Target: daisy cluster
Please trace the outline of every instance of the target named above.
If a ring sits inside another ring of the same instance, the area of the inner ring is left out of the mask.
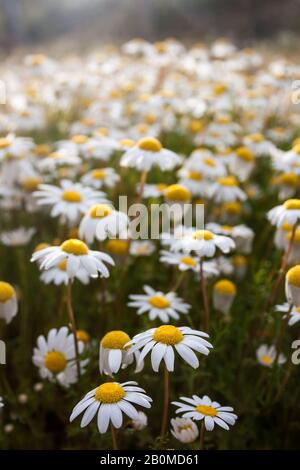
[[[0,207],[1,211],[0,328],[14,358],[0,389],[0,417],[4,424],[0,444],[13,448],[14,435],[19,446],[43,448],[51,433],[49,447],[102,448],[113,448],[164,448],[187,445],[193,448],[280,448],[279,436],[264,432],[276,412],[278,430],[298,405],[297,394],[284,393],[295,382],[290,350],[300,316],[300,116],[293,104],[292,81],[299,76],[300,66],[282,57],[271,58],[254,49],[240,49],[226,39],[188,47],[173,38],[153,44],[136,38],[118,48],[106,46],[83,57],[52,58],[42,54],[27,55],[22,62],[2,64],[2,80],[8,83],[7,103],[0,110]],[[205,226],[186,226],[174,216],[170,234],[160,228],[159,239],[133,239],[130,216],[118,207],[119,196],[126,196],[131,203],[149,207],[153,204],[204,206]],[[284,442],[292,447],[296,437],[292,424]],[[80,428],[91,427],[81,433],[75,421],[80,416]],[[229,437],[224,433],[234,426]],[[37,429],[36,436],[27,430]]]

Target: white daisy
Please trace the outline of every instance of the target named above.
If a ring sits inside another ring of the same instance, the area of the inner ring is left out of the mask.
[[[33,141],[31,138],[15,136],[14,134],[9,134],[5,137],[0,137],[0,161],[7,157],[12,158],[16,158],[16,159],[25,157],[29,151],[33,149],[34,145]]]
[[[139,415],[134,405],[139,405],[146,408],[150,408],[152,400],[145,392],[142,388],[138,387],[136,382],[131,381],[123,383],[111,382],[105,383],[90,391],[85,396],[74,408],[70,417],[71,422],[84,411],[80,426],[83,427],[87,426],[97,414],[97,423],[99,432],[102,434],[106,432],[110,423],[116,428],[121,428],[123,421],[123,413],[132,419],[138,419]]]
[[[105,334],[100,343],[99,356],[99,366],[100,372],[111,376],[119,371],[121,367],[124,368],[131,364],[134,360],[138,361],[139,356],[139,352],[135,351],[132,355],[127,345],[130,340],[128,334],[120,330],[114,330]],[[139,372],[143,367],[143,362],[138,369],[137,367],[135,372]]]
[[[171,426],[172,424],[171,432],[174,437],[178,440],[183,443],[192,443],[197,439],[199,435],[199,431],[197,425],[189,418],[176,418],[171,420]]]
[[[204,197],[208,196],[209,192],[209,186],[207,181],[201,173],[196,171],[193,171],[183,167],[178,172],[179,179],[178,183],[184,186],[191,192],[194,197]]]
[[[166,190],[167,185],[163,183],[158,183],[160,184],[145,184],[144,186],[143,197],[144,199],[151,198],[157,198],[163,196],[164,192],[165,188]],[[137,189],[138,195],[140,192],[140,185],[138,185]]]
[[[126,167],[133,167],[140,171],[149,171],[154,166],[158,166],[163,171],[171,170],[176,166],[180,164],[182,159],[175,153],[162,147],[161,143],[155,137],[146,137],[141,139],[121,157],[120,165]]]
[[[48,334],[47,338],[41,335],[37,338],[37,347],[34,348],[33,357],[33,364],[38,367],[40,376],[45,379],[46,378],[53,382],[53,381],[57,381],[62,385],[66,387],[77,382],[78,378],[77,371],[77,367],[75,357],[74,335],[70,333],[67,327],[62,327],[59,329],[51,329]],[[84,368],[89,361],[85,360],[80,362],[81,372],[84,372]],[[84,346],[80,340],[78,343],[79,353],[82,353]]]
[[[296,307],[300,307],[300,265],[296,265],[288,270],[285,280],[285,291],[287,300],[290,305],[295,305]]]
[[[79,228],[79,237],[84,240],[89,244],[93,242],[95,238],[101,241],[111,237],[115,239],[118,235],[121,238],[126,238],[129,221],[127,214],[115,210],[111,205],[105,204],[96,204],[91,206],[81,221]]]
[[[145,295],[130,295],[129,299],[133,301],[128,303],[129,307],[137,308],[137,314],[140,315],[145,313],[149,313],[149,319],[154,321],[157,317],[163,322],[168,322],[171,318],[177,320],[180,318],[180,314],[187,314],[190,308],[191,308],[189,304],[184,303],[182,299],[178,297],[175,292],[170,292],[165,294],[160,291],[156,291],[149,286],[145,285],[143,288],[146,293]]]
[[[155,250],[155,245],[152,241],[148,240],[144,241],[131,241],[130,245],[129,252],[132,256],[150,256]]]
[[[227,314],[231,307],[235,298],[237,291],[235,284],[231,281],[227,279],[221,279],[214,284],[213,289],[213,304],[215,309],[223,313]]]
[[[209,348],[213,347],[208,341],[204,339],[210,336],[202,331],[194,330],[188,327],[176,327],[172,325],[163,325],[157,328],[153,328],[135,336],[128,344],[133,346],[131,352],[137,350],[141,350],[138,365],[151,350],[151,363],[154,371],[158,372],[161,361],[164,360],[166,368],[170,372],[174,372],[174,364],[175,358],[174,349],[179,354],[182,359],[195,369],[199,367],[199,362],[197,357],[193,350],[205,355],[209,355]]]
[[[246,193],[238,186],[238,182],[234,176],[227,176],[225,177],[221,177],[215,182],[210,186],[209,194],[212,199],[217,203],[232,202],[239,201],[243,201],[247,199]]]
[[[148,424],[148,420],[147,416],[144,412],[140,411],[138,413],[138,418],[136,419],[132,419],[130,423],[133,429],[139,431],[143,430]]]
[[[67,285],[70,279],[66,269],[67,269],[67,259],[65,258],[54,266],[46,270],[41,273],[40,278],[43,283],[48,284],[52,283],[56,285],[60,285],[63,284]],[[74,278],[78,279],[82,284],[88,284],[89,280],[89,275],[87,271],[83,268],[79,268],[75,273]]]
[[[235,243],[231,238],[214,234],[214,233],[208,230],[194,230],[186,235],[180,240],[175,240],[171,246],[171,250],[178,251],[180,250],[186,253],[189,253],[193,251],[199,256],[204,258],[204,256],[211,257],[215,255],[217,248],[221,250],[224,253],[228,253],[235,248]]]
[[[12,285],[6,282],[0,281],[0,318],[4,319],[7,324],[11,322],[13,318],[17,313],[18,309],[18,306],[16,292]]]
[[[75,225],[81,215],[86,213],[89,208],[94,204],[99,203],[107,203],[104,193],[95,190],[91,188],[82,186],[80,183],[74,183],[68,180],[62,180],[60,183],[61,187],[45,184],[39,185],[39,190],[32,194],[37,198],[37,200],[39,205],[43,205],[51,207],[51,217],[63,216],[69,224]]]
[[[257,359],[260,364],[267,367],[271,367],[274,363],[277,355],[277,353],[276,349],[274,345],[270,346],[263,344],[257,349],[256,354]],[[279,365],[285,363],[286,359],[284,355],[280,353],[277,359],[277,362]]]
[[[229,426],[234,424],[237,419],[237,415],[233,413],[233,407],[222,406],[217,402],[212,400],[206,395],[201,398],[194,394],[192,398],[180,397],[183,402],[173,402],[171,403],[178,407],[175,413],[183,413],[182,416],[186,418],[190,418],[197,421],[204,420],[204,424],[207,431],[212,431],[216,423],[225,430],[229,430]]]
[[[293,306],[292,309],[288,303],[283,303],[285,304],[277,305],[275,308],[276,311],[283,312],[286,314],[290,311],[289,316],[288,325],[291,326],[295,324],[299,321],[300,321],[300,307],[297,307]],[[287,315],[284,315],[284,317],[285,319]]]
[[[107,167],[105,168],[96,168],[90,171],[83,176],[81,180],[84,185],[92,187],[96,189],[100,189],[104,186],[109,188],[113,188],[120,179],[120,177],[113,168]]]
[[[215,158],[209,153],[208,155],[205,149],[204,151],[200,149],[201,150],[195,150],[191,155],[186,161],[183,167],[191,171],[200,173],[205,178],[215,179],[216,178],[221,177],[226,175],[226,169],[223,163]]]
[[[80,240],[74,239],[68,239],[59,246],[48,247],[44,249],[34,252],[31,259],[32,262],[37,261],[41,270],[47,270],[55,266],[66,259],[66,272],[70,278],[74,278],[74,277],[79,269],[83,269],[87,272],[89,276],[94,278],[99,276],[107,278],[110,275],[108,270],[104,263],[105,262],[113,266],[115,264],[112,258],[107,254],[102,252],[89,250],[86,244]]]
[[[195,272],[200,272],[200,267],[199,258],[191,256],[188,256],[185,254],[177,252],[177,253],[164,250],[160,251],[160,262],[168,264],[177,266],[180,271],[184,271],[191,270]],[[217,270],[216,274],[219,272]]]
[[[300,222],[300,199],[289,199],[282,204],[275,207],[268,212],[267,216],[272,225],[277,225],[275,226],[280,227],[286,223],[292,226]]]
[[[20,246],[24,246],[28,244],[31,240],[36,231],[34,228],[28,228],[20,227],[20,228],[8,231],[2,232],[0,235],[0,240],[4,245],[13,247]]]

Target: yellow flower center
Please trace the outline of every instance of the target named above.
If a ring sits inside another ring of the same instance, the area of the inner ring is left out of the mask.
[[[189,179],[191,179],[197,181],[201,181],[203,179],[203,175],[201,173],[194,171],[190,171],[188,175]]]
[[[108,240],[106,244],[106,249],[110,252],[116,255],[123,255],[127,254],[128,250],[129,244],[128,240],[116,239],[110,239],[112,240]]]
[[[105,204],[96,204],[90,208],[89,213],[90,217],[95,218],[102,218],[107,216],[111,214],[112,213],[112,209],[109,205]]]
[[[92,176],[93,178],[98,180],[102,180],[105,179],[106,173],[106,171],[102,169],[95,169],[94,171],[93,169]]]
[[[185,187],[181,185],[177,184],[173,184],[173,185],[168,186],[165,190],[164,194],[166,199],[170,201],[188,202],[191,198],[191,194],[189,190]]]
[[[37,145],[35,149],[35,154],[38,156],[45,156],[49,154],[50,152],[50,147],[48,145],[44,144],[39,144],[41,145]]]
[[[100,136],[101,137],[105,137],[109,136],[109,132],[107,128],[103,127],[98,127],[96,131],[96,135]]]
[[[197,230],[193,235],[193,239],[198,240],[199,240],[203,239],[207,241],[213,239],[214,235],[211,231],[207,230]]]
[[[64,201],[72,203],[77,203],[81,201],[81,196],[80,192],[73,190],[65,190],[62,196]]]
[[[300,314],[300,307],[297,307],[295,310],[296,313],[299,314]]]
[[[158,342],[169,345],[175,345],[181,342],[183,338],[183,334],[181,332],[177,327],[170,325],[165,325],[158,327],[155,331],[153,335],[153,339]]]
[[[238,185],[236,178],[233,176],[226,176],[228,177],[224,177],[218,178],[218,183],[222,186],[227,186],[234,187]]]
[[[73,143],[78,144],[84,144],[88,141],[88,137],[85,135],[77,135],[73,136],[71,140],[72,140]]]
[[[297,265],[288,270],[286,277],[287,275],[287,280],[289,284],[300,288],[300,265]]]
[[[140,139],[137,144],[139,148],[146,151],[155,152],[159,152],[162,148],[160,141],[155,138],[151,137],[146,137],[141,139]]]
[[[238,266],[243,266],[247,265],[247,258],[245,256],[241,255],[235,255],[232,259],[234,265],[240,267]]]
[[[36,54],[31,57],[31,63],[33,66],[37,66],[42,65],[45,61],[46,57],[42,54]]]
[[[293,227],[289,224],[286,222],[282,224],[281,228],[283,231],[287,231],[287,232],[292,230]]]
[[[263,141],[264,140],[264,136],[262,134],[258,133],[254,133],[254,134],[248,136],[248,139],[253,142],[255,143],[259,143]]]
[[[189,266],[193,266],[192,267],[197,265],[197,263],[193,258],[188,256],[185,256],[181,258],[180,261],[182,263]]]
[[[235,284],[229,280],[225,279],[223,279],[215,283],[214,288],[217,291],[221,294],[226,295],[235,295],[237,290]]]
[[[297,154],[300,154],[300,143],[298,143],[293,147],[292,151]]]
[[[261,358],[261,362],[267,365],[271,365],[273,362],[273,360],[271,356],[267,355],[263,355]]]
[[[50,351],[45,355],[44,364],[45,362],[45,367],[53,373],[57,374],[66,369],[67,363],[65,356],[61,352],[57,351]]]
[[[123,399],[125,395],[125,391],[123,389],[119,384],[111,382],[107,383],[105,383],[101,385],[96,389],[95,394],[95,399],[100,402],[108,404],[111,404],[116,403]]]
[[[250,162],[254,160],[254,155],[252,151],[246,147],[239,147],[236,151],[237,157],[245,161]]]
[[[293,243],[298,244],[300,244],[300,229],[297,229],[295,232],[294,236]],[[290,234],[289,232],[286,237],[288,241],[290,241],[292,237],[292,233],[290,230]]]
[[[284,207],[285,209],[290,210],[300,210],[300,199],[290,199],[286,201],[285,200]]]
[[[58,265],[58,269],[60,269],[62,271],[66,271],[67,261],[67,259],[65,259],[61,261]]]
[[[15,293],[15,291],[14,289],[9,283],[0,281],[0,302],[3,303],[7,302],[9,300],[14,297]]]
[[[151,296],[153,297],[149,298],[149,302],[152,306],[156,308],[163,309],[167,308],[171,305],[170,304],[169,300],[165,297],[160,295],[155,295],[157,296]]]
[[[129,148],[133,147],[135,144],[135,142],[133,140],[129,139],[123,139],[119,141],[120,145],[124,147]]]
[[[80,240],[76,239],[69,239],[62,243],[61,248],[61,250],[69,254],[77,255],[78,256],[83,255],[87,255],[88,253],[88,248],[86,244]]]
[[[77,330],[77,334],[76,335],[78,340],[81,341],[86,344],[89,343],[90,339],[90,335],[84,330]]]
[[[230,214],[240,214],[241,210],[241,204],[238,202],[236,201],[232,201],[234,202],[227,202],[222,205],[224,211]]]
[[[203,127],[203,122],[200,120],[192,120],[189,127],[190,127],[191,132],[196,133],[202,131]]]
[[[207,405],[199,405],[197,406],[196,407],[196,411],[197,411],[202,414],[206,416],[208,416],[213,417],[217,415],[217,412],[215,408],[211,406]]]
[[[205,158],[203,161],[205,165],[209,166],[210,167],[215,167],[216,165],[216,163],[214,159],[212,158]]]
[[[156,185],[156,187],[158,191],[162,191],[166,189],[167,187],[167,185],[163,183],[160,183]]]
[[[23,189],[28,190],[26,191],[31,191],[35,190],[42,181],[42,179],[38,177],[32,177],[24,180],[23,179],[22,185]]]
[[[223,84],[216,84],[214,87],[214,92],[216,96],[219,96],[223,94],[226,90],[226,86]],[[219,120],[222,118],[219,118],[218,121],[219,123]]]
[[[4,137],[5,138],[0,138],[0,149],[2,149],[6,148],[10,146],[11,142],[9,139]]]
[[[284,185],[293,186],[293,187],[298,185],[299,180],[297,175],[291,172],[287,172],[280,175],[277,180],[278,183]]]
[[[119,330],[114,330],[116,331],[111,331],[109,332],[102,338],[101,343],[102,346],[107,349],[123,349],[126,344],[130,341],[130,338],[128,334],[123,331]]]
[[[50,246],[48,243],[41,243],[39,244],[35,247],[34,252],[37,252]]]

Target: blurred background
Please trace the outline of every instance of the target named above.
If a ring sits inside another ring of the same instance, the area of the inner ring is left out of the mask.
[[[192,41],[207,40],[222,36],[228,37],[243,45],[251,40],[261,40],[278,41],[291,47],[297,47],[295,37],[300,31],[300,0],[98,0],[0,0],[0,49],[5,53],[15,48],[26,47],[31,48],[55,44],[63,44],[65,48],[83,48],[87,45],[90,47],[100,42],[120,42],[135,37],[143,37],[149,40],[163,39],[167,37],[174,37]]]

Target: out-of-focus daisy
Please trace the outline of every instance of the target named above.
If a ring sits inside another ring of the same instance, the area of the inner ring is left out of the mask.
[[[171,247],[171,250],[178,251],[180,250],[187,253],[194,251],[198,256],[202,257],[206,256],[209,257],[213,257],[218,247],[223,253],[227,253],[235,248],[235,244],[233,240],[229,237],[217,235],[212,232],[208,230],[194,230],[193,232],[189,233],[180,240],[175,240]]]
[[[20,228],[8,231],[2,232],[0,235],[0,240],[4,245],[13,247],[20,246],[24,246],[28,244],[31,240],[36,231],[33,227],[28,229],[23,227],[20,227]]]
[[[217,234],[221,235],[230,236],[234,241],[236,245],[236,249],[242,253],[247,254],[251,253],[252,248],[252,244],[254,236],[254,231],[245,225],[241,224],[241,225],[232,226],[226,225],[220,225],[216,223],[208,223],[206,228]]]
[[[282,226],[285,222],[292,226],[300,222],[300,199],[289,199],[282,204],[275,207],[268,212],[267,216],[272,225],[276,225],[278,227]]]
[[[17,314],[18,308],[16,292],[13,286],[6,282],[0,281],[0,318],[4,319],[7,324],[11,322],[15,315]]]
[[[162,147],[161,143],[155,137],[144,137],[138,141],[136,145],[127,150],[120,160],[120,165],[126,167],[133,167],[140,171],[144,171],[148,172],[153,166],[158,166],[162,171],[172,170],[173,168],[181,163],[181,158],[175,153]]]
[[[91,188],[82,186],[80,183],[74,183],[68,180],[63,180],[60,182],[61,187],[45,184],[40,185],[38,190],[34,194],[38,201],[38,204],[51,207],[51,216],[54,217],[61,216],[67,220],[70,224],[76,224],[82,214],[85,214],[92,205],[98,203],[107,203],[104,193],[95,190]]]
[[[138,412],[134,405],[139,405],[146,408],[150,408],[152,400],[145,392],[142,388],[138,387],[136,382],[131,381],[123,383],[111,382],[104,383],[86,394],[84,398],[75,406],[70,417],[71,422],[84,411],[80,426],[84,427],[88,425],[97,414],[97,424],[99,432],[102,434],[106,432],[110,423],[116,428],[121,428],[123,421],[123,413],[132,419],[138,419]]]
[[[115,172],[114,168],[107,167],[105,168],[96,168],[90,171],[83,176],[81,180],[84,185],[92,187],[96,189],[100,189],[104,186],[109,188],[113,188],[120,179],[120,176]]]
[[[289,269],[286,275],[285,288],[286,296],[288,303],[292,305],[293,303],[296,307],[300,307],[300,265],[297,265]]]
[[[137,308],[137,314],[140,315],[146,313],[148,314],[150,320],[154,320],[158,318],[163,322],[168,322],[170,318],[177,320],[179,319],[181,314],[187,314],[190,308],[190,305],[185,303],[181,298],[179,298],[175,292],[170,292],[165,294],[160,291],[156,291],[148,285],[144,286],[145,295],[130,295],[129,298],[132,301],[127,304],[131,307]]]
[[[255,166],[255,158],[253,152],[249,148],[245,147],[239,147],[234,151],[235,158],[230,161],[229,167],[230,171],[241,181],[246,181],[249,177]]]
[[[184,271],[191,270],[195,272],[199,272],[200,269],[199,258],[191,256],[187,256],[186,254],[172,252],[170,251],[162,250],[161,252],[160,261],[164,263],[177,266],[180,271]]]
[[[195,441],[199,435],[199,431],[197,425],[189,418],[176,418],[171,420],[171,426],[172,424],[171,432],[174,437],[178,440],[183,443],[191,443]]]
[[[197,197],[206,197],[208,194],[209,187],[207,182],[201,173],[196,171],[189,170],[185,168],[183,168],[178,171],[179,183],[187,188],[191,192],[193,196]]]
[[[189,158],[185,163],[184,167],[189,170],[200,173],[205,178],[209,178],[213,179],[227,175],[226,174],[226,169],[223,163],[212,156],[207,156],[205,152],[195,150]]]
[[[247,199],[246,193],[238,186],[238,182],[234,176],[227,176],[225,177],[221,177],[215,182],[211,185],[210,190],[210,197],[217,203],[232,202],[239,201],[243,201]]]
[[[159,183],[157,184],[145,184],[144,186],[143,197],[144,199],[151,198],[157,198],[163,196],[165,188],[166,190],[167,185],[164,183]],[[138,190],[140,189],[138,186]]]
[[[48,247],[42,250],[34,252],[31,259],[32,262],[37,261],[41,270],[47,270],[55,266],[66,259],[66,271],[70,279],[74,277],[80,268],[86,271],[90,277],[96,277],[100,274],[101,277],[109,277],[109,272],[104,262],[114,266],[114,260],[107,254],[102,252],[89,250],[86,244],[80,240],[74,239],[70,239],[65,241],[59,246]]]
[[[260,364],[267,367],[271,367],[274,364],[277,354],[275,346],[268,346],[264,344],[257,349],[256,354],[257,359]],[[284,355],[280,353],[277,359],[277,362],[279,365],[285,363],[286,359]]]
[[[147,241],[131,241],[129,251],[132,256],[138,256],[136,257],[143,256],[150,256],[155,250],[155,246],[153,242],[151,241],[145,240]]]
[[[147,425],[148,424],[148,420],[147,416],[144,412],[140,411],[138,413],[138,418],[136,419],[132,419],[130,422],[130,424],[134,430],[139,431],[143,430]]]
[[[42,172],[52,172],[60,167],[73,167],[81,164],[81,158],[75,154],[70,153],[70,151],[62,148],[54,152],[50,153],[47,157],[40,160],[37,165],[38,169]]]
[[[169,372],[173,372],[175,358],[174,349],[184,361],[188,363],[192,368],[199,368],[199,361],[193,350],[205,355],[209,355],[209,349],[213,347],[206,339],[209,335],[201,331],[195,330],[188,327],[176,327],[172,325],[163,325],[157,328],[153,328],[135,336],[129,343],[132,347],[132,353],[136,350],[141,350],[141,354],[139,358],[140,363],[151,350],[151,362],[153,370],[158,372],[161,361],[164,360],[166,368]]]
[[[207,431],[213,431],[215,424],[216,424],[226,430],[229,430],[229,426],[234,425],[237,419],[237,415],[233,413],[233,407],[222,406],[217,402],[212,400],[206,395],[201,398],[194,394],[192,398],[180,397],[183,402],[173,402],[171,403],[178,407],[175,413],[182,413],[182,416],[186,418],[190,418],[197,421],[204,420],[204,424]]]
[[[78,378],[75,356],[74,338],[70,333],[67,327],[61,327],[59,330],[55,329],[51,329],[48,334],[47,338],[42,335],[37,338],[37,347],[34,348],[33,357],[33,364],[39,368],[39,373],[42,378],[46,378],[52,381],[57,381],[63,386],[67,387],[77,382]],[[81,371],[84,372],[84,368],[87,364],[87,360],[80,361]],[[78,342],[79,353],[82,353],[84,347],[82,342]]]
[[[281,200],[285,200],[294,196],[299,186],[299,176],[292,172],[284,172],[279,175],[273,179],[273,184],[279,188],[279,199]]]
[[[292,309],[288,303],[283,303],[285,304],[277,305],[275,308],[276,311],[282,312],[286,314],[289,313],[288,325],[291,326],[295,324],[299,321],[300,321],[300,307],[297,307],[293,306]],[[285,318],[288,315],[284,315]]]
[[[7,157],[12,158],[22,158],[28,154],[28,153],[34,146],[33,142],[31,138],[20,137],[13,134],[9,134],[5,137],[0,137],[0,161]]]
[[[105,204],[96,204],[91,207],[80,222],[79,231],[79,237],[88,243],[92,243],[96,237],[96,239],[102,241],[110,237],[115,238],[118,236],[121,238],[126,235],[129,222],[129,218],[125,213],[115,210],[111,205]]]
[[[119,371],[121,367],[125,368],[135,360],[137,361],[139,357],[139,352],[135,351],[132,355],[127,345],[130,340],[128,334],[123,331],[119,330],[115,330],[109,332],[105,334],[100,343],[99,358],[99,366],[100,372],[111,376]],[[140,368],[136,368],[136,373],[144,366],[141,364]]]
[[[222,312],[226,314],[230,311],[232,304],[236,295],[237,289],[234,283],[227,279],[221,279],[214,284],[213,291],[213,303],[215,309]]]

